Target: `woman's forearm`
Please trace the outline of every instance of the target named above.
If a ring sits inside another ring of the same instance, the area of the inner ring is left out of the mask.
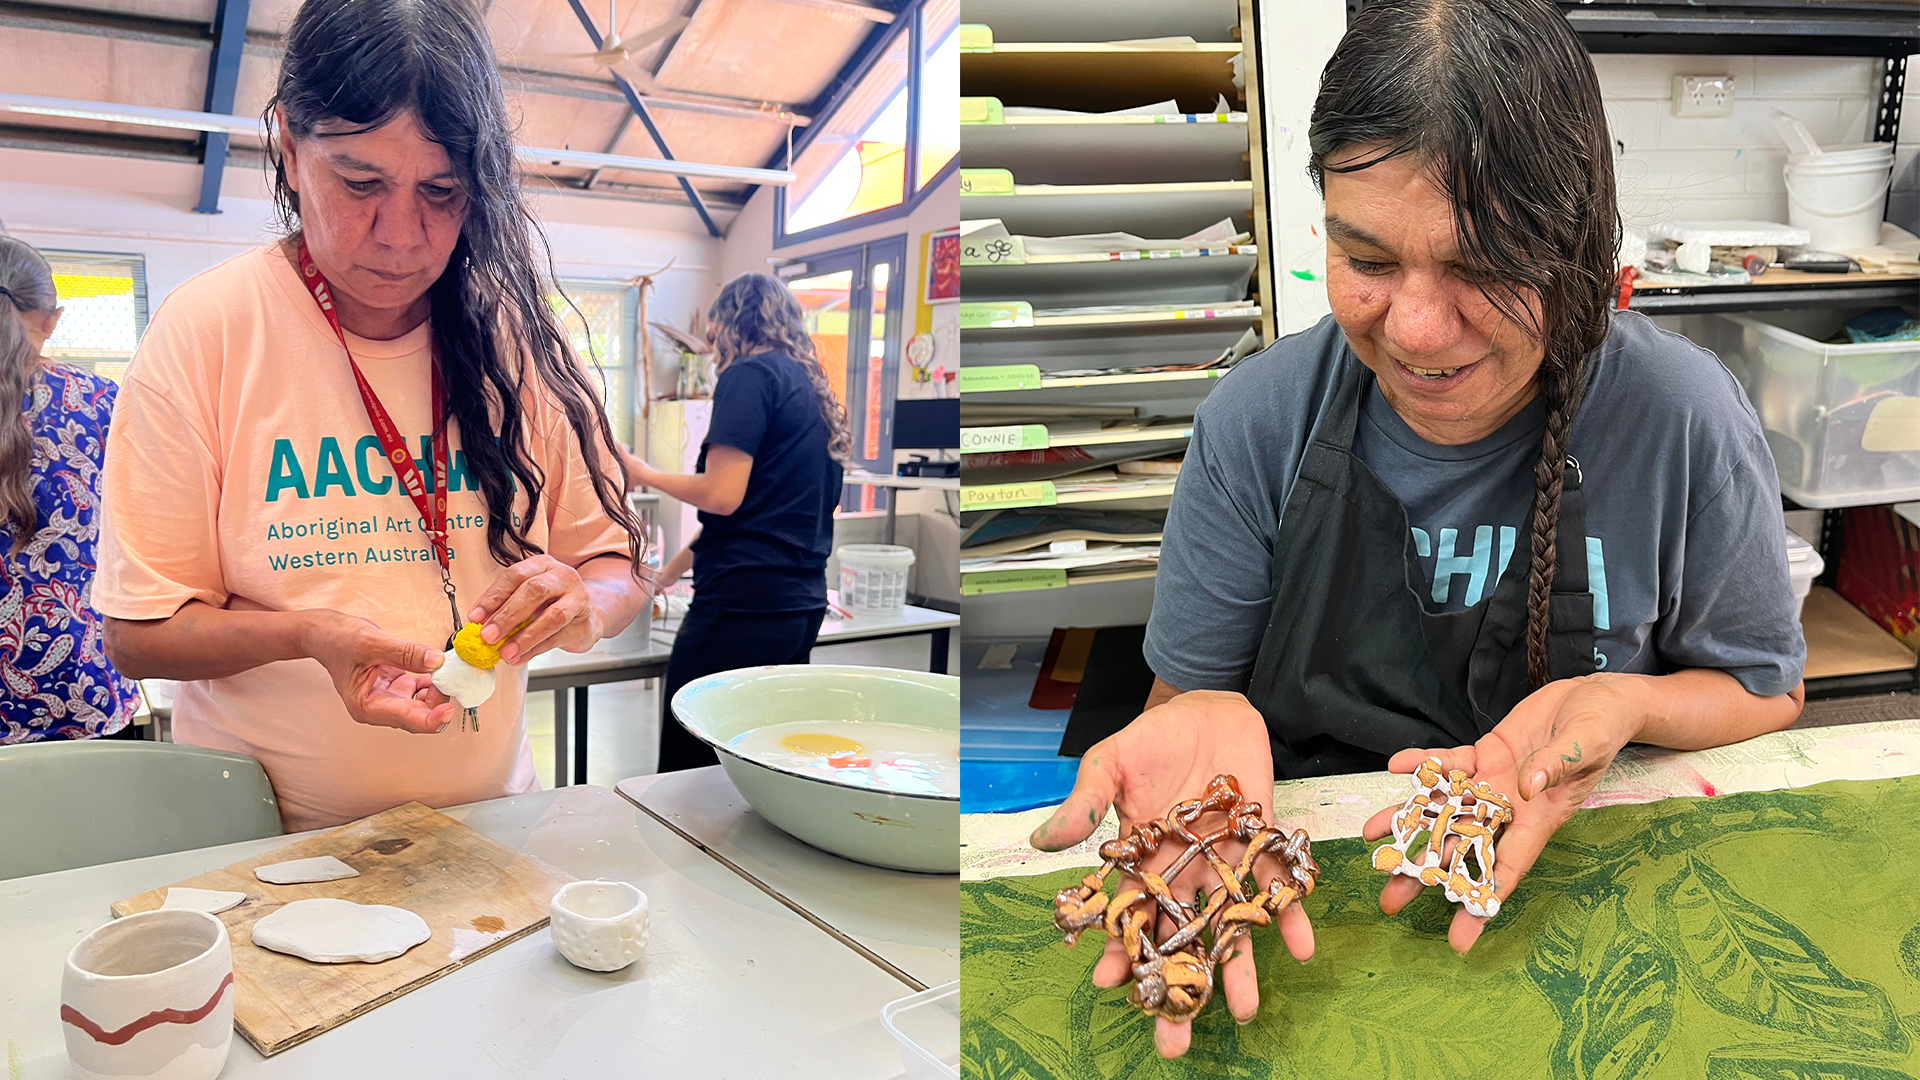
[[[589,604],[594,608],[603,637],[611,637],[626,629],[648,601],[648,593],[634,573],[633,563],[623,556],[609,554],[597,557],[578,567],[577,571],[586,590]]]
[[[305,611],[226,610],[198,601],[190,601],[167,619],[137,621],[106,618],[103,645],[117,672],[128,678],[161,678],[180,681],[226,678],[268,663],[309,657],[308,636],[314,628],[314,613]]]
[[[1791,726],[1804,705],[1804,684],[1783,695],[1763,696],[1750,693],[1733,676],[1718,670],[1692,669],[1661,676],[1619,674],[1608,677],[1634,681],[1629,685],[1643,717],[1633,741],[1682,750],[1697,750],[1727,745]]]
[[[662,566],[656,579],[655,594],[664,592],[680,580],[692,566],[694,558],[691,541],[687,546],[683,548]]]

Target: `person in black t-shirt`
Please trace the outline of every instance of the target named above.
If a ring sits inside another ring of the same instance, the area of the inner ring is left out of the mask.
[[[630,454],[625,460],[629,478],[698,508],[700,529],[696,539],[667,563],[658,578],[663,587],[677,580],[692,562],[695,597],[677,635],[666,678],[668,699],[689,681],[716,672],[761,665],[806,663],[826,610],[825,566],[832,549],[832,521],[852,443],[846,412],[834,395],[803,323],[801,306],[782,282],[763,274],[743,274],[726,285],[709,310],[710,337],[719,355],[711,423],[693,474],[662,473]],[[715,752],[671,719],[661,730],[660,773],[717,764]]]

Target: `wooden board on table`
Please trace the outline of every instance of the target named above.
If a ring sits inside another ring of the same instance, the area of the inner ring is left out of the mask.
[[[1871,618],[1828,587],[1814,586],[1807,598],[1801,617],[1807,648],[1806,678],[1878,673],[1911,669],[1916,665],[1916,655]]]
[[[547,924],[551,896],[572,876],[494,840],[419,803],[410,803],[173,885],[245,893],[248,900],[216,916],[226,924],[233,948],[236,1029],[264,1056],[273,1055],[419,987]],[[432,938],[396,958],[379,963],[319,964],[252,945],[251,929],[258,919],[294,900],[327,896],[365,904],[388,904],[415,912],[430,926]],[[259,881],[252,872],[257,866],[332,854],[360,872],[358,877],[294,885],[275,885]],[[115,918],[160,908],[167,894],[164,886],[112,904]]]

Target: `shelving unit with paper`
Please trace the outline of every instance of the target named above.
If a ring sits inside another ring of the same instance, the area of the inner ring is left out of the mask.
[[[963,691],[963,758],[1050,756],[1068,714],[1031,705],[1027,698],[1054,628],[1138,625],[1150,614],[1160,535],[1195,412],[1226,368],[1270,338],[1259,259],[1257,100],[1242,87],[1241,9],[1235,0],[1182,3],[967,0],[962,61],[962,349],[963,663],[983,695]],[[1089,27],[1115,41],[1086,42]]]

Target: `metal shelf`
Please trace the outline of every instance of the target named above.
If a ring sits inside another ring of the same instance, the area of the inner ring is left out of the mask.
[[[1180,258],[1058,262],[1031,261],[1016,265],[962,265],[963,294],[970,300],[1022,299],[1046,307],[1163,302],[1214,305],[1244,302],[1255,266],[1255,254]]]
[[[1236,121],[1221,123],[1203,115],[1204,122],[1191,122],[1181,117],[1172,122],[1146,122],[1160,117],[1006,117],[1001,124],[970,124],[963,127],[964,161],[968,167],[1009,169],[1024,184],[1061,184],[1213,181],[1248,178],[1249,135],[1243,112]]]
[[[962,218],[997,218],[1014,234],[1052,236],[1121,231],[1148,238],[1184,237],[1230,217],[1242,229],[1249,223],[1254,199],[1250,180],[1188,183],[1107,185],[1018,185],[1012,194],[964,194],[960,196]]]
[[[1637,289],[1629,301],[1629,308],[1649,315],[1668,314],[1692,314],[1911,303],[1920,284],[1912,278],[1851,284],[1798,283],[1781,285],[1713,286],[1694,288]]]
[[[1673,0],[1616,0],[1604,3],[1563,3],[1559,6],[1590,52],[1699,54],[1853,56],[1903,58],[1920,50],[1920,25],[1911,4],[1750,0],[1736,4],[1686,3]]]

